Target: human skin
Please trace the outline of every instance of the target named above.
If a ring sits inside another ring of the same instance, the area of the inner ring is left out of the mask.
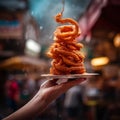
[[[33,98],[25,105],[21,108],[15,112],[4,118],[2,119],[5,120],[29,120],[27,119],[31,120],[35,118],[35,117],[39,115],[47,108],[50,103],[56,99],[61,95],[67,91],[69,89],[74,86],[79,84],[84,81],[86,80],[82,78],[79,79],[77,79],[63,83],[59,84],[56,83],[57,80],[50,80],[46,81],[41,85],[39,90]]]

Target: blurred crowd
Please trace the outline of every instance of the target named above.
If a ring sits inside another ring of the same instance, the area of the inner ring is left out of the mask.
[[[51,104],[50,105],[41,115],[34,119],[39,120],[120,120],[120,74],[119,70],[114,70],[116,74],[111,73],[111,74],[107,76],[108,73],[106,71],[99,72],[100,75],[91,77],[86,80],[86,82],[74,87],[70,89]],[[7,115],[15,111],[21,107],[29,101],[36,93],[40,87],[40,85],[46,80],[40,79],[34,79],[28,76],[23,79],[19,79],[13,75],[10,75],[6,81],[5,86],[5,102],[7,110],[6,111],[6,115]],[[112,67],[113,70],[115,68],[113,67]],[[108,69],[107,70],[110,70],[110,68]]]
[[[11,112],[13,112],[17,110],[18,108],[22,106],[27,102],[33,97],[37,90],[37,84],[35,80],[31,78],[27,77],[23,78],[24,79],[19,79],[15,76],[14,75],[10,75],[6,81],[5,86],[5,96],[6,104]]]

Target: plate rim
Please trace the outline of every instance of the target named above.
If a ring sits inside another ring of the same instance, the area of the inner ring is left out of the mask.
[[[64,75],[60,75],[46,74],[42,74],[39,76],[43,77],[56,78],[73,78],[86,77],[95,76],[100,74],[98,73],[86,73],[88,72],[81,74],[70,74]]]

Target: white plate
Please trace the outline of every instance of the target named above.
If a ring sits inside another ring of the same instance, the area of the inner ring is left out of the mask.
[[[68,78],[66,79],[79,78],[89,78],[96,75],[100,75],[97,73],[84,73],[82,74],[75,74],[61,75],[57,75],[47,74],[43,74],[40,76],[46,78],[51,79],[64,79]]]

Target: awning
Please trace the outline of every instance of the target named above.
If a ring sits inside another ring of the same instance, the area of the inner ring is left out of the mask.
[[[21,70],[30,72],[31,71],[35,71],[44,72],[48,67],[47,63],[46,62],[46,61],[36,58],[29,57],[23,56],[15,56],[17,57],[13,57],[6,60],[2,62],[1,61],[0,68],[0,69],[9,70]]]
[[[108,1],[109,0],[93,0],[92,3],[88,8],[86,12],[84,12],[84,14],[80,17],[79,21],[79,25],[82,32],[82,34],[81,34],[79,39],[81,40],[85,37],[91,37],[91,36],[90,32],[92,28],[98,19],[101,14],[102,8],[106,6]]]

